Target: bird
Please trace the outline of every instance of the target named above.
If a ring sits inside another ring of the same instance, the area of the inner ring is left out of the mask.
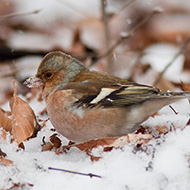
[[[130,82],[124,79],[104,73],[90,70],[85,67],[83,63],[67,54],[60,51],[52,51],[43,58],[37,70],[36,75],[26,80],[25,84],[31,88],[38,88],[41,90],[43,99],[45,100],[47,112],[51,122],[57,132],[61,134],[69,140],[79,143],[101,138],[122,136],[130,133],[134,133],[138,129],[140,124],[149,118],[153,114],[165,106],[181,99],[188,98],[190,97],[190,92],[162,92],[156,87],[149,85],[139,84],[134,82]]]

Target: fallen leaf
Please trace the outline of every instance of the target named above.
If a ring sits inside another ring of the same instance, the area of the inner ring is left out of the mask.
[[[13,163],[14,162],[10,160],[5,158],[3,155],[1,158],[0,156],[0,161],[3,165],[8,166],[12,165]]]
[[[0,148],[0,157],[4,156],[5,158],[6,154],[6,152],[5,154]]]
[[[155,129],[161,134],[165,134],[169,132],[169,128],[168,130],[167,126],[155,126]]]
[[[164,77],[161,77],[160,82],[159,80],[158,84],[156,84],[157,89],[158,88],[163,92],[165,92],[169,90],[171,91],[175,91],[175,87],[173,83]],[[159,75],[158,73],[155,73],[155,81]]]
[[[18,183],[15,184],[15,182],[13,186],[8,189],[11,190],[17,190],[15,189],[19,190],[17,189],[21,190],[26,189],[31,189],[33,186],[33,184],[27,183],[22,183],[24,184]]]
[[[142,126],[140,125],[138,129],[135,134],[146,134],[146,129]]]
[[[58,148],[62,147],[61,146],[61,141],[57,136],[57,134],[54,134],[50,136],[50,142],[44,142],[44,145],[42,147],[42,151],[49,151],[53,149],[54,147],[57,155],[58,153],[59,155],[59,150],[57,153]]]
[[[58,155],[60,153],[66,152],[72,147],[76,147],[82,151],[84,151],[90,156],[92,161],[96,161],[100,159],[102,157],[97,157],[92,154],[92,150],[100,146],[104,148],[103,151],[108,152],[106,151],[110,151],[113,149],[122,148],[126,145],[132,142],[134,142],[136,146],[140,145],[144,145],[148,143],[152,138],[152,135],[148,134],[127,134],[129,135],[118,137],[110,137],[99,139],[93,140],[78,144],[72,144],[65,146],[62,147],[62,150],[57,151]]]
[[[74,32],[74,36],[72,44],[70,50],[71,53],[79,56],[83,56],[85,53],[85,47],[81,41],[80,36],[80,30],[78,29],[77,28]]]
[[[156,112],[149,117],[153,117],[153,118],[158,115],[158,112]]]
[[[5,158],[6,157],[6,153],[4,153],[0,148],[0,163],[1,163],[6,166],[12,165],[14,163],[12,161]]]
[[[42,146],[42,151],[49,151],[53,149],[53,144],[50,142],[48,142]]]
[[[152,138],[153,137],[149,134],[128,134],[127,136],[123,136],[118,138],[114,141],[112,142],[114,143],[109,144],[108,147],[121,148],[125,146],[127,144],[133,142],[137,145],[139,144],[143,144],[144,145],[148,143]]]
[[[147,36],[153,40],[151,41],[157,41],[173,43],[179,42],[179,40],[176,40],[179,35],[180,37],[180,42],[182,42],[186,40],[189,36],[190,26],[187,24],[190,18],[189,14],[181,14],[180,17],[177,13],[175,17],[171,14],[159,14],[151,20],[146,30],[147,30],[148,35]]]
[[[0,125],[5,131],[10,132],[11,132],[12,128],[12,120],[11,119],[7,117],[6,112],[2,109],[0,107]]]
[[[99,139],[88,141],[83,143],[71,145],[72,146],[74,146],[78,148],[83,151],[88,151],[94,149],[92,148],[97,148],[99,146],[108,146],[113,143],[119,138],[121,137],[108,137],[106,138]]]
[[[102,48],[104,44],[104,39],[102,35],[103,31],[103,27],[102,23],[99,19],[93,18],[83,20],[80,24],[80,29],[79,27],[80,33],[80,38],[82,42],[84,45],[93,49],[99,50],[102,49]]]
[[[0,140],[1,140],[1,138],[2,136],[3,140],[5,140],[7,135],[5,130],[2,128],[0,128]],[[0,142],[1,142],[1,141],[0,141]]]
[[[185,83],[182,81],[181,80],[182,89],[185,91],[190,91],[190,85]]]
[[[98,157],[93,155],[89,155],[91,160],[91,161],[96,162],[100,160],[101,158],[102,157]]]
[[[186,126],[190,125],[190,119],[189,119],[186,124],[185,126]]]
[[[50,140],[53,145],[53,147],[58,148],[61,146],[61,141],[57,136],[57,134],[53,134],[50,138]]]
[[[14,95],[12,99],[10,101],[10,105],[12,116],[12,132],[11,130],[14,139],[15,139],[18,145],[33,135],[34,131],[34,129],[37,124],[36,118],[34,112],[27,102],[26,102],[19,97],[17,96],[16,89],[14,82],[13,80],[14,91]]]

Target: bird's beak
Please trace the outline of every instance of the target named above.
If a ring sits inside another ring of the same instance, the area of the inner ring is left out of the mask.
[[[44,82],[42,81],[43,80],[38,77],[34,76],[35,77],[31,77],[26,80],[23,84],[27,86],[29,88],[38,88],[44,85]]]

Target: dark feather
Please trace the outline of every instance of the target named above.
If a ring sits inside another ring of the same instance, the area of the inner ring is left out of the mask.
[[[86,108],[91,107],[89,108],[96,107],[106,107],[104,108],[113,107],[121,107],[128,106],[141,103],[153,97],[153,96],[157,96],[158,93],[159,95],[159,89],[156,88],[151,86],[142,85],[134,83],[129,83],[128,85],[114,84],[104,86],[101,88],[97,88],[97,92],[99,92],[92,95],[95,91],[92,92],[93,83],[85,83],[82,85],[86,87],[84,87],[79,89],[83,89],[83,88],[87,90],[87,87],[90,95],[85,95],[77,101],[75,102],[75,106],[80,107],[82,107],[81,106]],[[102,88],[110,88],[110,93],[97,103],[91,103],[99,94],[101,92]],[[116,89],[112,92],[111,89]],[[80,86],[81,88],[81,83],[80,82]],[[90,85],[90,86],[87,85],[91,84]]]

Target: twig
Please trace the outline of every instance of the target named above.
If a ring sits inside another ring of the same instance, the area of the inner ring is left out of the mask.
[[[50,170],[63,171],[64,172],[74,174],[85,176],[89,176],[90,178],[94,177],[99,178],[103,178],[100,176],[95,174],[89,173],[88,174],[79,172],[72,171],[63,169],[56,168],[50,167],[47,168]]]
[[[190,41],[190,37],[188,37],[188,38],[182,46],[179,51],[173,58],[166,66],[162,72],[161,71],[157,78],[153,84],[154,86],[157,85],[163,76],[164,74],[167,70],[173,63],[178,57],[178,56],[186,50],[188,45]]]
[[[104,27],[104,31],[105,43],[105,50],[108,51],[110,47],[110,33],[108,23],[109,23],[108,16],[106,12],[107,1],[105,0],[101,0],[101,5],[102,19]],[[113,62],[111,54],[110,54],[106,56],[107,60],[107,71],[108,73],[112,73],[113,71]]]
[[[119,13],[115,14],[112,18],[111,16],[111,22],[113,20],[121,14],[125,9],[129,7],[137,1],[139,0],[129,0],[131,1],[127,1],[124,5],[118,12]]]
[[[136,51],[137,53],[136,59],[132,69],[130,73],[130,76],[128,78],[129,81],[133,81],[134,77],[134,76],[136,72],[137,67],[141,66],[140,65],[140,60],[144,54],[144,52],[142,51]]]
[[[13,17],[21,16],[25,16],[33,14],[36,14],[40,12],[42,10],[38,9],[40,10],[36,10],[29,12],[18,12],[4,15],[0,16],[0,20],[2,20]]]
[[[78,13],[84,17],[86,18],[90,18],[90,16],[87,12],[80,10],[80,8],[75,5],[73,1],[73,4],[72,2],[64,1],[57,0],[57,2],[61,3],[60,4],[65,6]]]
[[[170,131],[172,131],[176,132],[176,128],[172,122],[170,126]]]
[[[169,106],[176,115],[178,114],[178,113],[170,104]]]
[[[133,28],[128,32],[124,34],[126,35],[121,35],[120,37],[110,49],[108,49],[108,51],[101,55],[97,58],[95,60],[92,64],[92,65],[96,63],[98,61],[106,57],[114,51],[116,47],[118,47],[123,41],[128,39],[141,27],[147,22],[156,14],[161,13],[161,11],[159,10],[154,10],[148,15],[140,22]]]

